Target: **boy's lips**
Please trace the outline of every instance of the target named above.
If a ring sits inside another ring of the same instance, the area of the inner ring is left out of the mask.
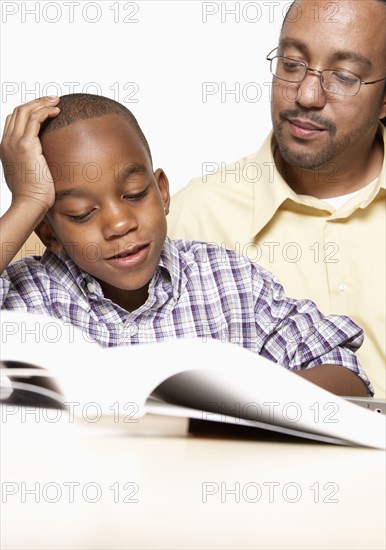
[[[135,245],[131,247],[126,249],[121,252],[105,259],[105,260],[114,265],[119,266],[128,266],[137,265],[141,263],[145,260],[147,256],[149,251],[150,243],[139,245]]]

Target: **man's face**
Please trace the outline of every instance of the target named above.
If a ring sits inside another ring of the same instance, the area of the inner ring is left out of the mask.
[[[47,217],[46,238],[51,241],[48,247],[55,252],[66,251],[76,264],[99,280],[106,296],[124,304],[128,291],[141,297],[146,296],[148,284],[155,271],[166,236],[166,221],[165,212],[169,204],[168,181],[161,169],[153,173],[150,159],[145,147],[127,120],[117,115],[106,115],[98,118],[77,121],[69,126],[44,135],[42,139],[43,152],[51,169],[55,184],[56,200]]]
[[[292,84],[273,78],[272,118],[274,131],[281,155],[288,164],[306,169],[323,168],[335,163],[343,162],[349,165],[351,159],[355,159],[357,154],[369,149],[373,141],[379,119],[386,115],[386,110],[383,104],[385,81],[369,85],[363,85],[356,96],[341,96],[328,93],[321,88],[319,74],[308,73],[301,84]],[[350,71],[366,82],[383,78],[386,74],[385,52],[386,42],[386,7],[376,0],[341,1],[331,2],[323,0],[312,2],[300,0],[290,12],[282,30],[277,54],[306,62],[309,67],[321,71],[325,69],[338,69]]]

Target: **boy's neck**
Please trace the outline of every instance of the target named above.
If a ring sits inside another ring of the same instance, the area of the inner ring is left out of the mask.
[[[148,289],[149,283],[143,287],[139,289],[133,290],[126,290],[117,288],[112,286],[108,284],[103,281],[99,281],[105,297],[109,299],[113,302],[118,305],[122,308],[129,312],[135,311],[140,307],[147,301],[148,295]]]

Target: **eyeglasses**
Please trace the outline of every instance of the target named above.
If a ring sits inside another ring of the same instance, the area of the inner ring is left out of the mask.
[[[323,89],[331,94],[346,96],[353,96],[357,95],[362,85],[368,85],[383,81],[386,77],[377,80],[365,82],[360,77],[349,71],[344,70],[326,69],[322,71],[310,68],[305,62],[291,58],[280,56],[270,56],[279,48],[275,48],[267,55],[266,59],[270,62],[270,68],[272,75],[281,80],[292,83],[299,83],[303,81],[309,71],[320,75],[320,82]]]

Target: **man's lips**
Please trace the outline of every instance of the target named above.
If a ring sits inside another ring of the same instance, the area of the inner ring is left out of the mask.
[[[318,131],[323,131],[326,129],[324,128],[319,126],[312,122],[308,120],[296,119],[288,119],[289,122],[294,125],[300,128],[305,130]]]
[[[321,127],[308,120],[296,119],[286,119],[288,120],[291,133],[296,137],[303,138],[309,138],[314,137],[319,135],[327,129],[322,127]]]

